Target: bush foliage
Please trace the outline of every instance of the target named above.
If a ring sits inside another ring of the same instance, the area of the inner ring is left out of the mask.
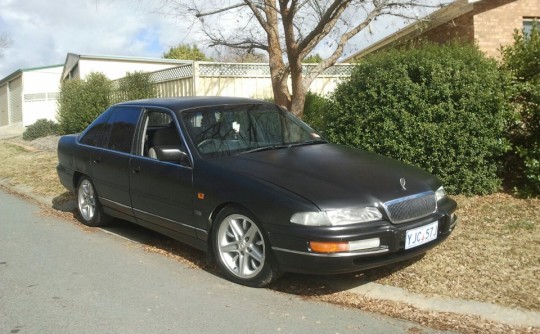
[[[61,86],[58,103],[59,105],[57,118],[60,125],[61,132],[65,134],[76,133],[83,131],[95,118],[108,108],[112,101],[111,99],[113,88],[112,83],[104,74],[98,73],[90,73],[86,80],[71,80],[63,82]]]
[[[506,174],[508,179],[519,188],[521,193],[527,195],[540,195],[540,189],[540,29],[534,24],[531,32],[527,37],[517,30],[514,34],[514,45],[502,48],[503,63],[502,68],[508,71],[512,78],[511,90],[512,94],[511,98],[514,113],[513,122],[509,123],[507,132],[512,145],[512,150],[508,157]]]
[[[34,123],[27,127],[22,136],[24,140],[28,140],[28,141],[47,136],[51,135],[55,135],[59,134],[59,125],[53,121],[45,119],[39,119]]]
[[[119,102],[133,100],[149,98],[153,98],[157,96],[154,84],[150,79],[149,73],[141,72],[136,72],[130,73],[128,72],[125,77],[120,79],[118,82],[118,87],[114,93],[114,98],[115,102]]]
[[[326,128],[326,124],[325,113],[329,107],[330,101],[326,98],[311,92],[307,92],[306,99],[304,107],[303,120],[316,130],[324,132]]]
[[[504,91],[505,80],[494,61],[488,59],[474,46],[456,44],[442,45],[424,44],[413,49],[395,50],[375,55],[359,63],[350,80],[340,85],[333,95],[332,107],[327,115],[327,136],[332,141],[375,152],[418,166],[438,176],[444,181],[446,189],[451,193],[484,194],[496,191],[502,185],[498,173],[502,168],[501,157],[507,147],[503,135],[506,113],[506,105]]]

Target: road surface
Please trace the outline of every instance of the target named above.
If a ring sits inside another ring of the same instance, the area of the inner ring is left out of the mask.
[[[140,244],[104,232],[98,229],[88,229],[65,220],[44,215],[37,205],[0,191],[0,333],[440,333],[412,323],[319,302],[304,300],[296,296],[265,289],[254,289],[233,284],[214,274],[179,262],[159,254],[145,251]]]

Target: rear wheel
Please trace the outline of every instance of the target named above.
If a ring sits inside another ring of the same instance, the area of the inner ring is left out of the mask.
[[[239,284],[255,287],[261,287],[268,284],[279,276],[279,272],[275,268],[273,261],[269,243],[266,238],[262,229],[250,215],[246,211],[239,208],[229,207],[222,210],[216,219],[216,225],[213,229],[213,236],[212,240],[217,263],[228,279]]]
[[[93,227],[104,226],[109,222],[110,218],[105,215],[100,204],[93,184],[89,177],[84,176],[80,179],[77,191],[77,197],[78,209],[83,222],[85,225]]]

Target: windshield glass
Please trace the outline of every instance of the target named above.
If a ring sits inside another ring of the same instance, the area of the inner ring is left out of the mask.
[[[238,154],[270,149],[286,148],[292,146],[325,142],[315,131],[292,115],[271,104],[251,104],[247,105],[230,105],[201,108],[183,112],[183,120],[194,145],[203,157],[229,156]]]

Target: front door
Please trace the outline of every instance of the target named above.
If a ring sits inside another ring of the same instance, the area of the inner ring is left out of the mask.
[[[161,161],[151,152],[163,147],[170,149],[185,150],[172,114],[166,111],[160,110],[149,111],[145,111],[141,140],[138,154],[132,157],[130,164],[130,193],[133,210],[138,223],[181,240],[181,234],[196,238],[196,230],[192,222],[193,205],[192,200],[192,169],[189,163],[185,163],[166,161]]]

